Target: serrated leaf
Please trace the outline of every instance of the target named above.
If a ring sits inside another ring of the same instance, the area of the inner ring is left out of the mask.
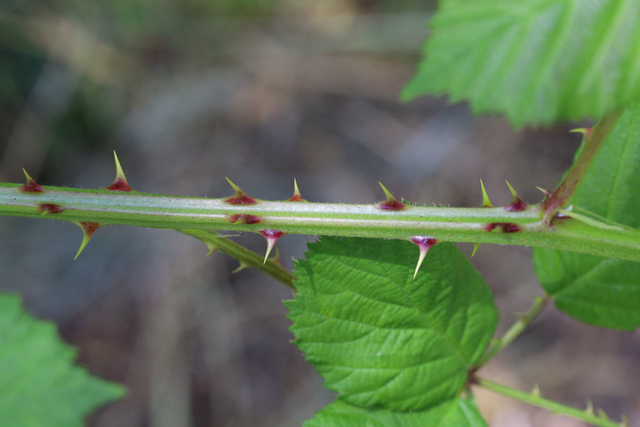
[[[487,427],[486,423],[475,404],[466,399],[456,398],[423,411],[405,412],[396,412],[376,408],[372,409],[362,408],[345,402],[340,399],[331,403],[321,410],[311,419],[304,423],[302,427],[388,427],[392,426],[415,427]]]
[[[76,355],[73,349],[61,342],[52,323],[38,320],[25,313],[17,296],[0,294],[0,424],[13,427],[60,426],[65,427],[84,426],[84,417],[99,406],[124,396],[124,389],[120,386],[88,375],[84,369],[73,365]]]
[[[557,307],[564,312],[586,323],[617,329],[634,330],[640,326],[640,263],[547,249],[533,248],[534,263],[539,280],[548,294],[554,297]],[[640,191],[640,103],[626,110],[598,155],[580,187],[572,199],[572,204],[616,223],[636,228],[640,227]]]
[[[377,405],[394,411],[421,410],[458,397],[467,379],[469,369],[479,360],[494,332],[498,315],[489,289],[464,255],[452,244],[442,242],[431,249],[415,280],[413,275],[419,249],[407,241],[323,237],[319,242],[310,244],[305,260],[296,262],[296,286],[299,292],[293,300],[287,302],[297,345],[325,379],[325,386],[340,393],[341,398],[352,404],[368,407]]]
[[[449,94],[452,101],[469,100],[473,111],[505,114],[515,126],[547,124],[565,120],[578,120],[587,117],[596,118],[637,101],[640,96],[640,2],[636,0],[491,0],[461,1],[445,0],[429,25],[433,32],[425,45],[425,57],[413,79],[407,84],[402,93],[405,100],[424,94]]]

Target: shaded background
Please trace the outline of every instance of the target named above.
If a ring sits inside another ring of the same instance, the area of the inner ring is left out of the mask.
[[[0,180],[21,183],[23,166],[40,184],[99,188],[111,184],[115,173],[111,151],[117,150],[131,186],[139,191],[218,198],[232,193],[224,179],[226,175],[254,197],[276,200],[290,198],[295,176],[305,198],[311,201],[369,203],[383,199],[378,179],[397,196],[422,204],[477,206],[481,203],[479,181],[482,177],[495,206],[511,199],[503,179],[508,179],[526,201],[534,203],[542,197],[535,187],[552,188],[568,165],[580,140],[569,124],[550,129],[514,131],[502,118],[471,118],[466,105],[449,105],[445,98],[424,98],[406,105],[398,102],[398,92],[414,71],[435,1],[321,0],[134,0],[88,1],[2,0],[0,7]],[[82,236],[76,226],[48,219],[36,220],[0,217],[0,289],[22,294],[28,309],[38,317],[55,320],[65,340],[79,348],[79,363],[101,377],[126,384],[128,397],[93,414],[88,425],[99,427],[297,426],[334,397],[293,345],[281,300],[292,297],[288,288],[250,269],[232,274],[238,263],[219,253],[207,258],[204,244],[175,232],[115,226],[99,230],[77,261],[72,261]],[[550,308],[527,332],[480,373],[494,380],[527,390],[537,383],[544,396],[582,408],[588,398],[614,416],[624,412],[636,423],[640,417],[640,336],[585,326]],[[500,334],[515,320],[513,313],[526,310],[540,291],[532,268],[529,248],[483,245],[473,261],[493,291],[501,313]],[[491,426],[584,426],[581,422],[557,416],[478,390],[478,401]],[[283,264],[290,269],[292,257],[301,257],[309,237],[289,235],[278,242]],[[262,236],[246,235],[235,239],[260,253],[266,248]],[[469,254],[471,245],[460,245]]]

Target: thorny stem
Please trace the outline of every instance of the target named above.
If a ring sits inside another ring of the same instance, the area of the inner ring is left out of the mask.
[[[566,415],[583,421],[594,426],[605,427],[615,427],[628,426],[627,422],[619,423],[609,420],[604,413],[600,411],[598,415],[594,414],[592,408],[587,408],[587,410],[579,410],[541,397],[539,392],[527,393],[494,382],[483,378],[475,378],[474,384],[499,394],[516,399],[534,406],[549,410],[556,414]]]
[[[258,270],[274,278],[295,291],[296,289],[293,283],[293,275],[276,261],[271,259],[263,263],[263,257],[248,249],[211,230],[206,231],[182,229],[178,231],[203,241],[211,245],[221,252],[231,256],[240,262],[242,266],[250,267]]]
[[[378,204],[347,204],[258,201],[254,204],[241,205],[228,203],[225,199],[203,199],[103,190],[92,190],[43,186],[43,192],[24,192],[19,189],[20,185],[0,183],[0,215],[6,215],[41,218],[45,212],[47,218],[79,222],[95,222],[101,225],[116,224],[179,230],[257,231],[268,229],[290,234],[327,235],[355,237],[410,239],[416,236],[428,236],[442,242],[463,242],[503,244],[553,248],[636,261],[640,261],[640,231],[632,229],[602,228],[571,218],[554,218],[550,226],[541,221],[544,213],[537,204],[520,211],[511,211],[500,208],[462,208],[407,206],[400,210],[385,210]]]
[[[512,342],[516,338],[517,338],[528,325],[539,316],[542,311],[552,302],[552,298],[548,296],[536,297],[533,306],[525,313],[520,315],[518,321],[511,326],[502,337],[494,341],[489,349],[482,359],[478,362],[477,367],[478,368],[486,364]]]
[[[571,198],[578,188],[601,148],[618,121],[622,114],[622,111],[616,111],[603,117],[597,125],[585,133],[585,141],[572,167],[555,191],[553,192],[543,201],[542,206],[544,213],[543,221],[548,224],[550,223],[552,218],[564,207],[569,203]]]

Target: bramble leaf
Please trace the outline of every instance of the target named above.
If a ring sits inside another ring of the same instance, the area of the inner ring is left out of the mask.
[[[534,248],[533,252],[536,271],[542,285],[548,294],[554,297],[557,307],[564,312],[586,323],[617,329],[634,330],[640,326],[640,263],[549,249]],[[619,224],[636,228],[640,227],[640,191],[640,120],[640,104],[636,104],[625,112],[599,153],[581,185],[570,202],[576,206]]]
[[[296,262],[296,286],[299,292],[294,300],[286,302],[293,324],[291,328],[297,339],[296,344],[324,378],[326,387],[339,393],[342,400],[354,405],[368,407],[377,406],[395,411],[420,410],[430,408],[460,396],[468,377],[468,371],[479,360],[494,332],[498,315],[489,289],[465,256],[451,243],[439,243],[431,249],[417,277],[413,279],[417,247],[406,241],[324,237],[310,245],[305,259]]]
[[[432,34],[425,44],[425,56],[412,80],[403,88],[402,97],[406,100],[425,94],[449,94],[452,101],[469,100],[474,113],[504,113],[515,126],[527,124],[546,125],[565,120],[578,120],[587,117],[596,118],[637,101],[640,96],[640,3],[636,0],[491,0],[473,1],[445,0],[440,3],[440,9],[431,22]]]
[[[89,376],[85,370],[73,364],[76,355],[73,349],[61,342],[52,323],[38,320],[28,315],[22,308],[18,297],[4,294],[0,297],[0,424],[13,427],[51,426],[80,427],[84,425],[84,417],[101,405],[120,398],[124,395],[124,389],[120,385]]]
[[[368,409],[355,406],[338,399],[321,410],[311,419],[304,423],[302,427],[382,427],[393,426],[416,427],[484,427],[488,426],[474,403],[466,399],[456,398],[442,403],[436,406],[423,411],[405,412],[395,412],[383,409]]]

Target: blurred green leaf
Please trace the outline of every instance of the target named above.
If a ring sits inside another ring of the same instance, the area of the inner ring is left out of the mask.
[[[551,124],[557,121],[599,117],[612,110],[624,107],[640,98],[640,2],[636,0],[483,0],[471,1],[445,0],[430,25],[433,33],[425,45],[425,56],[415,76],[404,88],[402,96],[405,101],[426,93],[441,94],[448,92],[452,101],[469,100],[473,111],[505,114],[516,127],[526,124]]]
[[[383,409],[366,409],[338,400],[328,405],[317,413],[313,418],[303,424],[304,427],[385,427],[392,426],[415,427],[486,427],[486,423],[475,404],[462,398],[456,398],[442,403],[436,406],[423,411],[405,412],[394,412]]]
[[[325,386],[339,393],[342,399],[352,404],[368,407],[377,406],[395,411],[416,411],[436,406],[459,396],[467,380],[469,370],[482,355],[495,330],[498,315],[489,289],[465,256],[453,244],[445,243],[438,244],[430,250],[416,278],[412,279],[419,249],[407,241],[323,237],[319,242],[310,244],[306,259],[296,262],[296,286],[299,292],[293,300],[287,302],[297,345],[325,379]]]
[[[98,407],[108,402],[121,398],[124,394],[123,387],[88,375],[84,369],[73,365],[76,355],[74,350],[59,340],[54,324],[33,318],[24,311],[17,296],[0,295],[0,425],[14,427],[57,426],[66,427],[83,426],[85,416]]]
[[[640,263],[547,249],[533,248],[535,268],[541,283],[547,293],[555,298],[556,304],[560,310],[586,323],[617,329],[634,330],[640,326]],[[640,227],[640,191],[640,120],[640,103],[626,110],[605,144],[571,202],[577,206],[616,223],[636,228]]]

